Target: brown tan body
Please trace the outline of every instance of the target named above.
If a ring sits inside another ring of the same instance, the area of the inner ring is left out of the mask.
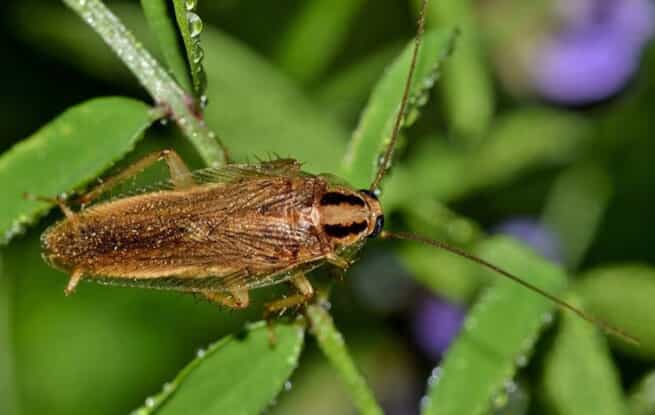
[[[169,190],[159,190],[101,203],[73,214],[45,232],[42,239],[45,257],[48,262],[75,275],[108,280],[125,285],[141,285],[201,292],[241,292],[293,278],[295,274],[327,261],[347,267],[348,261],[339,257],[343,250],[354,245],[375,230],[377,217],[381,214],[379,204],[375,198],[341,185],[331,184],[327,178],[299,172],[299,163],[292,160],[278,160],[254,166],[235,166],[205,174],[204,183],[192,183]]]

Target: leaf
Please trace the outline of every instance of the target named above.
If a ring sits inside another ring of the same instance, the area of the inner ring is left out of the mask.
[[[310,328],[315,337],[320,348],[337,371],[347,386],[355,406],[361,414],[367,415],[372,414],[383,414],[382,410],[376,401],[374,396],[352,359],[347,349],[342,335],[336,328],[330,315],[319,305],[310,305],[307,310],[307,314],[310,321]]]
[[[612,194],[611,178],[602,166],[588,162],[583,164],[578,163],[561,173],[552,187],[543,216],[543,221],[557,236],[562,245],[561,251],[565,265],[570,269],[575,269],[583,258],[592,241],[598,227],[603,217]]]
[[[0,255],[0,395],[2,398],[0,401],[0,413],[10,415],[19,413],[18,407],[15,375],[13,343],[11,335],[12,327],[12,319],[11,310],[12,306],[10,294],[14,291],[12,281],[4,268],[4,263],[2,255]]]
[[[197,97],[201,97],[204,93],[207,85],[207,80],[202,63],[204,55],[204,51],[200,43],[199,36],[203,29],[203,22],[196,12],[195,7],[197,0],[172,0],[177,23],[181,35],[185,49],[194,92]]]
[[[540,393],[544,402],[553,413],[564,415],[592,414],[603,415],[618,415],[625,414],[627,410],[620,383],[619,375],[613,365],[607,345],[595,327],[572,313],[563,313],[556,335],[544,359],[544,368],[542,374]],[[582,306],[580,301],[570,295],[567,301],[578,307]]]
[[[493,117],[495,102],[493,86],[481,40],[480,25],[475,16],[474,4],[470,1],[452,0],[431,1],[426,15],[428,26],[442,27],[446,25],[456,25],[461,31],[461,37],[448,65],[444,69],[442,85],[444,106],[449,122],[453,129],[461,138],[480,139],[482,134],[486,133]]]
[[[0,243],[5,243],[50,209],[50,204],[23,199],[23,193],[28,192],[36,195],[52,197],[79,187],[87,183],[132,149],[152,120],[149,107],[142,102],[120,97],[109,97],[90,100],[69,109],[28,138],[18,143],[0,157],[0,186],[3,190],[4,198],[3,207],[0,213]]]
[[[269,406],[297,365],[304,339],[304,327],[297,324],[275,326],[276,344],[271,346],[267,327],[263,321],[247,327],[242,335],[231,335],[213,344],[182,370],[172,382],[165,384],[162,394],[146,400],[146,405],[134,412],[140,414],[156,413],[160,415],[186,413],[201,414],[260,414]]]
[[[82,18],[104,41],[134,74],[156,102],[165,108],[166,115],[175,121],[185,135],[194,145],[207,164],[211,166],[220,166],[227,161],[226,151],[216,134],[197,116],[193,105],[189,105],[189,99],[185,92],[173,79],[169,74],[139,41],[134,36],[113,12],[107,8],[101,0],[62,0]]]
[[[342,127],[312,102],[286,77],[277,69],[242,43],[211,27],[204,27],[203,32],[203,41],[206,51],[204,63],[211,88],[205,93],[210,102],[204,113],[207,124],[223,138],[232,158],[239,161],[252,156],[264,157],[276,153],[282,156],[291,156],[305,163],[304,168],[316,173],[327,171],[336,172],[335,164],[344,153],[348,134]],[[90,76],[98,76],[99,71],[103,69],[103,79],[112,79],[112,70],[96,67],[94,59],[82,59],[86,56],[97,56],[96,49],[104,50],[100,41],[82,52],[76,48],[76,38],[94,38],[78,19],[71,19],[70,13],[57,13],[59,8],[40,4],[33,8],[39,11],[38,15],[44,17],[55,16],[58,25],[46,24],[51,20],[28,20],[25,16],[21,21],[27,35],[38,48],[48,44],[60,52],[64,61],[87,63],[82,69]],[[146,30],[146,21],[135,18],[141,14],[139,8],[125,3],[115,9],[131,19],[130,25],[138,34]],[[46,33],[34,34],[30,30],[44,25],[49,29]],[[59,30],[60,25],[67,26],[67,31]],[[28,9],[19,16],[30,14]]]
[[[394,122],[399,109],[411,58],[413,46],[413,41],[396,60],[376,86],[360,119],[341,167],[342,175],[352,184],[357,187],[368,187],[373,180],[377,170],[379,157],[390,140]],[[442,29],[430,31],[424,35],[417,61],[416,69],[411,88],[405,119],[405,125],[411,124],[416,117],[418,109],[427,102],[427,93],[438,78],[441,65],[453,48],[455,31]]]
[[[168,10],[168,0],[141,0],[141,4],[146,18],[151,29],[158,41],[159,47],[165,60],[170,70],[177,81],[185,90],[190,91],[192,89],[185,52],[181,50],[178,40],[177,24],[171,19]]]
[[[206,47],[205,63],[211,88],[206,92],[210,103],[205,112],[207,123],[219,131],[234,158],[238,160],[254,156],[265,157],[275,154],[285,157],[290,156],[304,163],[303,168],[315,173],[336,171],[335,162],[344,152],[347,133],[342,127],[325,114],[303,95],[301,91],[269,63],[240,42],[208,26],[203,33],[203,42]]]
[[[361,59],[320,83],[313,95],[323,107],[346,125],[355,124],[357,114],[364,106],[368,97],[376,82],[383,74],[385,69],[399,53],[403,45],[393,43]]]
[[[503,387],[510,382],[518,369],[526,364],[528,356],[544,325],[550,318],[551,302],[517,284],[482,268],[486,278],[495,278],[493,285],[486,290],[470,311],[461,332],[446,354],[441,366],[434,371],[428,387],[428,395],[424,402],[422,414],[458,415],[463,414],[471,415],[484,414],[496,403],[504,401]],[[555,295],[563,289],[566,279],[561,269],[547,262],[526,248],[506,238],[492,238],[482,243],[476,252],[480,257],[500,266]]]
[[[315,80],[323,71],[334,57],[339,53],[348,34],[349,29],[362,6],[363,0],[312,0],[305,3],[281,38],[276,54],[276,60],[286,73],[303,83],[308,83]]]
[[[630,264],[603,267],[585,273],[575,287],[577,292],[583,300],[590,312],[599,318],[639,339],[641,343],[640,347],[635,347],[612,335],[611,342],[627,353],[651,360],[655,359],[655,303],[655,268],[646,265]]]

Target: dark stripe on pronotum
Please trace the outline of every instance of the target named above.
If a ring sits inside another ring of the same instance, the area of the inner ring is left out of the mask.
[[[343,203],[351,205],[361,206],[365,205],[364,201],[359,197],[354,195],[344,194],[336,192],[328,192],[323,195],[320,201],[321,206],[332,205],[338,205]]]
[[[349,225],[324,225],[323,227],[325,232],[330,236],[340,238],[353,234],[358,234],[367,229],[368,226],[365,220],[361,222],[357,222]]]

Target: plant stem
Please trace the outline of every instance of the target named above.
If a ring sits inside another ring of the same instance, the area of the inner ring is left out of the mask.
[[[173,79],[169,74],[122,23],[104,4],[101,0],[63,0],[63,2],[80,15],[87,24],[93,28],[135,75],[157,104],[169,110],[170,116],[178,125],[182,131],[191,141],[206,163],[212,166],[219,166],[225,164],[227,160],[227,151],[214,132],[209,129],[203,120],[194,113],[194,100]]]
[[[341,333],[337,330],[329,313],[319,305],[310,305],[307,310],[307,314],[310,321],[311,332],[315,337],[319,346],[328,359],[337,370],[347,385],[355,406],[360,414],[371,415],[380,415],[384,413],[376,401],[372,392],[366,383],[362,375],[358,370],[348,351]]]

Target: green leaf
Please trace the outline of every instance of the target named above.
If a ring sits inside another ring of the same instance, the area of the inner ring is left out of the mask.
[[[297,324],[275,326],[276,344],[272,346],[269,340],[269,333],[265,323],[261,322],[247,326],[244,333],[229,336],[217,342],[204,351],[200,351],[198,357],[185,367],[172,382],[166,384],[161,394],[146,400],[146,405],[134,412],[138,414],[156,413],[160,415],[185,413],[202,414],[260,414],[269,406],[297,365],[304,339],[304,327]]]
[[[283,157],[290,156],[306,164],[302,167],[312,172],[336,172],[335,162],[344,154],[347,133],[342,127],[316,107],[301,91],[274,67],[243,44],[216,30],[206,27],[203,33],[203,42],[206,47],[205,63],[209,82],[212,87],[206,92],[210,103],[205,112],[205,119],[223,136],[232,156],[237,160],[255,156],[264,157],[276,153]]]
[[[4,261],[0,252],[0,395],[2,398],[0,401],[0,413],[10,415],[19,413],[18,407],[15,374],[13,344],[11,336],[12,328],[12,317],[11,312],[12,306],[10,294],[13,292],[13,282],[4,268]]]
[[[160,49],[165,60],[170,70],[177,81],[185,90],[190,91],[192,89],[185,52],[181,50],[178,38],[177,25],[171,18],[168,11],[168,0],[141,0],[141,4],[146,18],[151,29],[157,38]]]
[[[204,94],[207,84],[206,76],[202,64],[204,55],[204,51],[200,43],[199,36],[203,29],[203,22],[194,9],[198,0],[172,0],[177,23],[183,42],[186,52],[187,60],[193,86],[193,90],[196,96],[200,97]]]
[[[618,415],[625,414],[627,410],[620,383],[619,375],[613,365],[607,345],[595,327],[572,313],[563,313],[556,336],[545,357],[541,381],[542,387],[538,389],[542,395],[541,399],[553,413],[564,415],[592,414],[605,415]],[[570,295],[567,301],[580,308],[581,303]]]
[[[543,216],[543,220],[554,232],[562,246],[561,251],[564,257],[564,261],[569,269],[575,269],[583,258],[592,241],[598,227],[603,217],[612,194],[611,179],[608,172],[601,166],[588,162],[583,164],[579,163],[561,173],[552,187]]]
[[[497,120],[490,133],[490,137],[482,142],[468,159],[465,171],[468,183],[462,182],[467,186],[461,186],[460,193],[468,192],[487,186],[501,184],[516,177],[528,168],[540,165],[561,165],[572,161],[577,157],[590,132],[589,124],[584,118],[567,112],[541,108],[528,108],[513,112]],[[445,195],[450,198],[461,195]]]
[[[461,37],[451,59],[444,69],[442,83],[444,107],[450,124],[455,132],[463,138],[478,139],[486,132],[492,120],[495,104],[493,85],[488,68],[489,64],[485,59],[479,24],[476,19],[473,1],[449,0],[430,1],[427,13],[427,21],[428,27],[442,27],[446,25],[456,25],[461,31]]]
[[[362,115],[358,126],[354,133],[342,165],[342,176],[356,187],[369,187],[377,171],[379,157],[389,142],[393,128],[394,121],[398,113],[411,59],[413,45],[413,41],[392,65],[376,86]],[[419,108],[427,102],[427,93],[438,78],[441,65],[453,48],[455,31],[442,29],[430,31],[424,35],[417,61],[416,70],[411,87],[404,125],[410,125],[415,119]]]
[[[311,330],[315,337],[319,346],[328,359],[338,372],[342,379],[346,384],[350,393],[355,406],[361,414],[368,415],[372,414],[375,415],[383,413],[372,392],[366,383],[363,377],[356,367],[348,351],[341,333],[337,330],[331,317],[320,305],[310,305],[307,310],[307,314],[310,321]]]
[[[134,36],[113,12],[107,8],[101,0],[62,0],[95,31],[134,74],[157,103],[166,108],[169,117],[175,121],[185,135],[194,145],[207,164],[213,166],[219,166],[225,163],[227,159],[227,154],[216,134],[197,116],[194,106],[189,104],[188,96],[169,74],[139,41]]]
[[[422,414],[458,415],[463,414],[472,415],[485,413],[495,405],[503,404],[506,400],[503,388],[512,379],[519,368],[527,363],[527,358],[546,321],[550,320],[552,305],[549,301],[517,284],[480,267],[480,272],[487,273],[486,278],[496,278],[495,284],[488,288],[470,311],[461,332],[448,351],[440,367],[436,369],[430,381],[428,396],[424,402]],[[504,238],[493,238],[482,243],[476,253],[481,257],[509,271],[555,295],[563,289],[567,278],[561,269],[547,262],[529,250],[516,243]]]
[[[612,343],[627,353],[652,360],[655,356],[655,301],[655,268],[646,265],[626,264],[602,267],[584,274],[581,281],[575,284],[576,292],[580,295],[591,314],[599,318],[639,339],[641,343],[640,347],[635,347],[618,338],[611,337]]]
[[[354,124],[359,110],[364,107],[367,99],[377,80],[381,78],[385,69],[400,52],[402,45],[394,43],[361,59],[317,85],[317,89],[313,95],[323,107],[346,125]]]
[[[122,97],[110,97],[91,100],[71,108],[26,139],[18,143],[0,157],[0,186],[3,190],[4,200],[0,218],[0,243],[6,243],[26,226],[48,211],[51,206],[46,203],[23,199],[23,193],[28,192],[35,195],[52,197],[72,190],[87,183],[132,149],[145,130],[153,120],[148,106],[141,102]]]
[[[276,53],[276,60],[286,73],[303,83],[314,81],[342,48],[350,27],[362,6],[363,0],[312,0],[305,3],[282,37]]]
[[[629,398],[630,414],[635,415],[651,415],[655,414],[655,372],[651,371],[645,376],[633,387]]]

